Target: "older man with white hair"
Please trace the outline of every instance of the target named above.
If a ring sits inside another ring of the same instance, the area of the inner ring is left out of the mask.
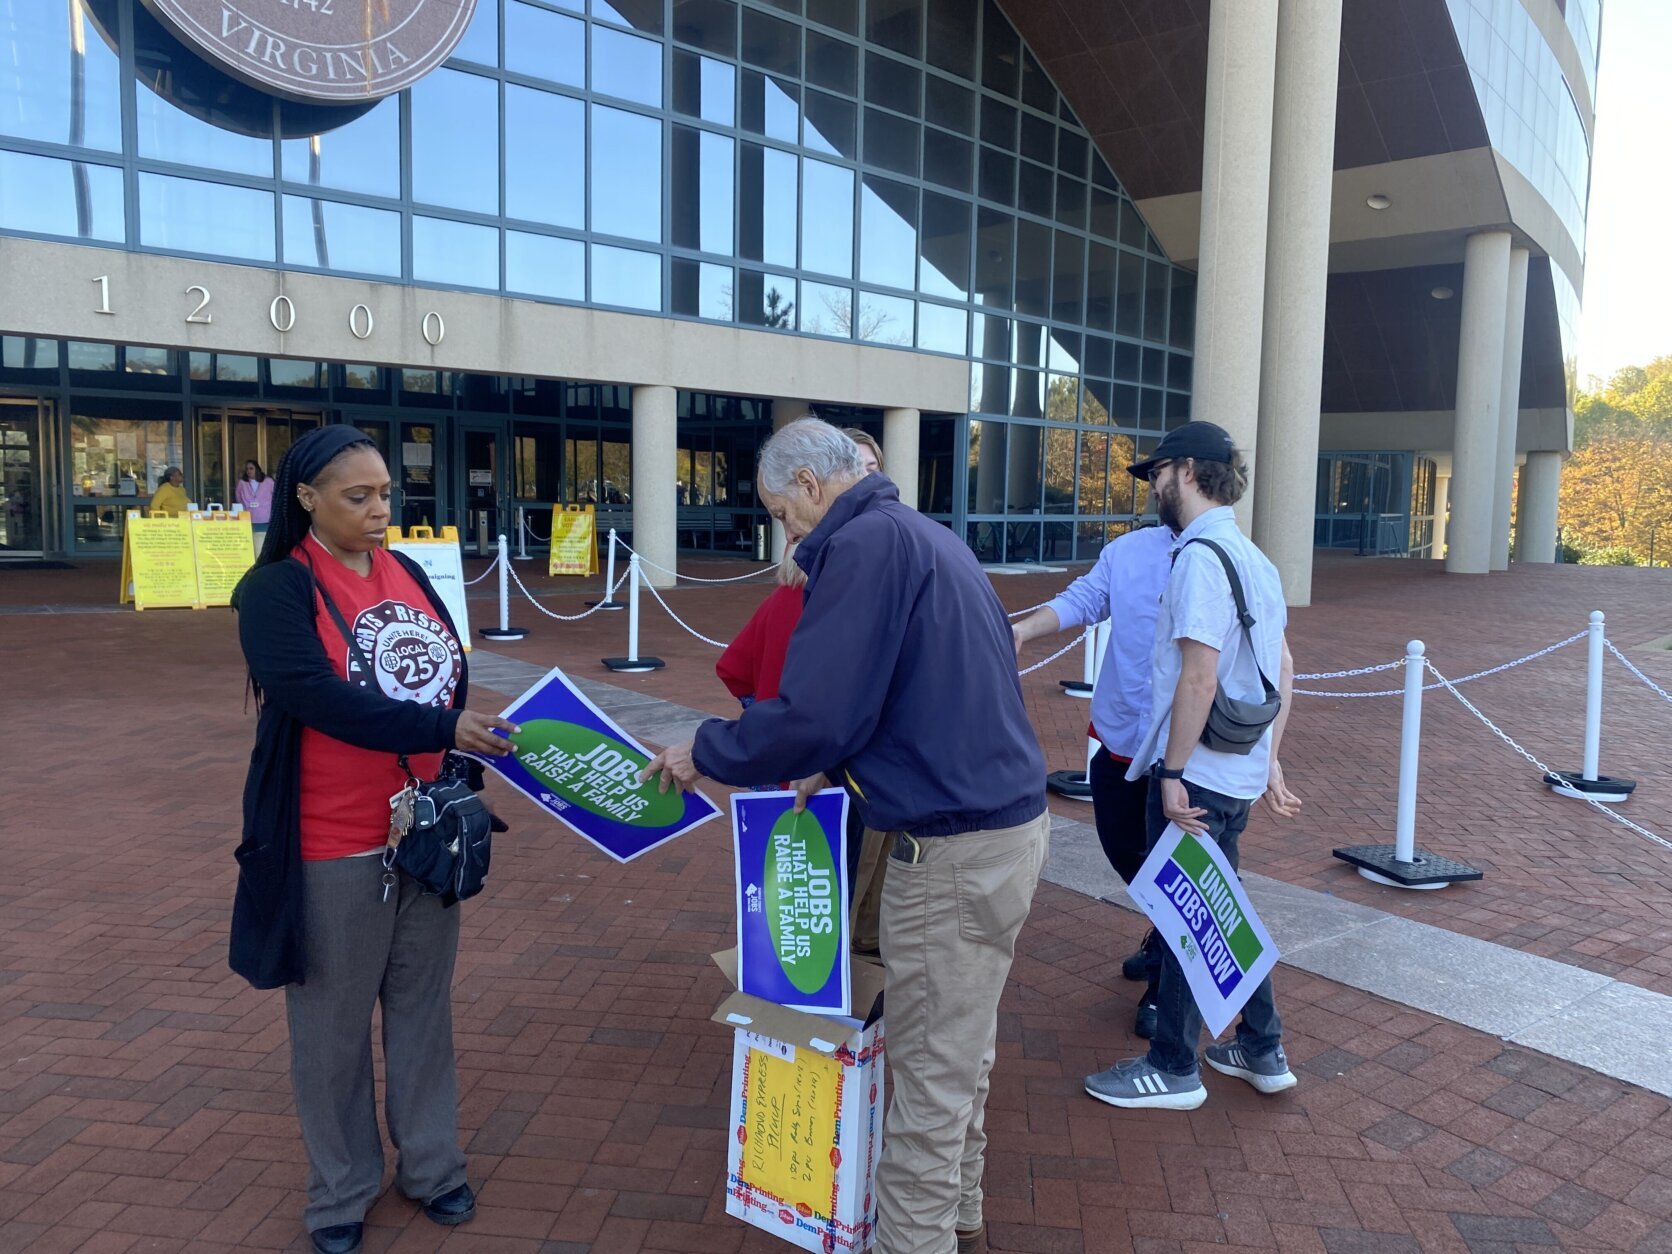
[[[794,557],[808,575],[804,613],[792,638],[778,698],[751,705],[737,720],[709,720],[692,743],[671,748],[653,760],[645,777],[661,772],[663,786],[692,784],[699,775],[740,786],[762,779],[803,779],[804,795],[825,784],[820,772],[834,764],[868,827],[890,835],[893,851],[882,894],[881,943],[886,969],[887,1051],[895,1089],[876,1178],[879,1219],[877,1248],[885,1254],[975,1254],[986,1249],[983,1215],[984,1112],[996,1047],[996,1010],[1047,851],[1043,758],[1025,712],[1006,613],[972,553],[951,531],[901,503],[895,485],[879,473],[865,474],[855,442],[828,423],[805,417],[785,426],[762,447],[757,474],[764,503],[798,547]]]

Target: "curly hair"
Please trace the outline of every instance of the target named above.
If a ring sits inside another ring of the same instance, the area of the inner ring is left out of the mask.
[[[1231,463],[1191,459],[1197,488],[1207,497],[1219,505],[1234,505],[1245,495],[1249,481],[1248,463],[1240,452],[1234,452]]]

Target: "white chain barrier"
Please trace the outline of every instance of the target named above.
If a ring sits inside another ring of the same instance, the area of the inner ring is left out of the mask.
[[[523,520],[523,528],[534,541],[541,544],[550,542],[550,536],[542,536],[537,533],[525,514]]]
[[[779,563],[771,563],[761,568],[736,576],[721,578],[709,578],[686,575],[658,564],[640,554],[624,541],[617,539],[616,543],[628,553],[637,556],[642,566],[667,574],[679,580],[704,584],[724,584],[740,582],[760,576],[777,570]]]
[[[1438,681],[1431,687],[1443,687],[1507,746],[1539,771],[1542,778],[1557,774],[1533,754],[1518,743],[1456,688],[1456,684],[1462,681],[1449,680],[1431,662],[1425,659],[1425,667]],[[1646,839],[1672,851],[1672,842],[1639,825],[1608,805],[1589,797],[1580,797],[1589,805],[1607,817]]]
[[[627,581],[628,572],[624,572],[612,587],[608,589],[602,602],[576,615],[563,615],[550,610],[543,606],[525,586],[514,566],[507,566],[508,572],[522,593],[540,612],[548,617],[559,621],[574,622],[588,618],[602,609],[606,603],[612,600],[616,591]]]
[[[728,647],[726,643],[708,637],[697,631],[687,623],[670,607],[654,584],[644,579],[643,584],[650,592],[653,597],[675,623],[689,634],[706,644],[723,650]],[[639,560],[644,563],[642,556]]]
[[[1051,603],[1049,601],[1006,614],[1008,619],[1017,619],[1041,609],[1045,608]]]
[[[463,587],[471,587],[485,579],[497,568],[501,561],[501,557],[497,552],[494,560],[475,578],[464,582]]]
[[[1452,684],[1462,684],[1485,678],[1543,658],[1586,638],[1589,631],[1582,631],[1568,638],[1517,659],[1448,681]],[[1378,698],[1404,695],[1404,688],[1361,692],[1312,690],[1296,688],[1296,695],[1332,698]],[[1375,666],[1345,671],[1296,675],[1295,680],[1339,679],[1393,670],[1403,665],[1402,660]],[[1424,691],[1432,691],[1446,685],[1436,682],[1424,686]]]
[[[1018,671],[1018,675],[1026,675],[1039,670],[1066,655],[1083,642],[1091,634],[1092,628],[1088,627],[1061,649],[1038,663]]]
[[[1667,702],[1672,703],[1672,694],[1650,678],[1625,656],[1623,652],[1610,640],[1605,640],[1605,646],[1634,676],[1651,689]]]

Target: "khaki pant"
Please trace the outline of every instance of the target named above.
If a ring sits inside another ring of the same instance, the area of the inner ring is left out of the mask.
[[[882,893],[882,952],[886,965],[885,1030],[893,1096],[885,1127],[883,1152],[876,1173],[879,1254],[954,1254],[956,1229],[972,1230],[982,1224],[985,1107],[996,1048],[997,1008],[1012,962],[1016,937],[1029,912],[1048,846],[1049,813],[1017,827],[925,840],[921,863],[890,862]]]
[[[851,948],[857,956],[875,955],[880,949],[880,922],[882,893],[889,856],[894,840],[893,834],[865,828],[855,874],[850,921]]]

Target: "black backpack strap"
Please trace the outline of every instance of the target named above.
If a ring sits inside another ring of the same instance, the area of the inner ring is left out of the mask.
[[[1268,699],[1278,694],[1278,689],[1274,687],[1261,666],[1251,631],[1256,621],[1249,610],[1243,585],[1234,563],[1223,547],[1215,541],[1201,537],[1194,537],[1185,544],[1199,543],[1215,553],[1227,577],[1237,613],[1237,620],[1248,643],[1250,652]]]

